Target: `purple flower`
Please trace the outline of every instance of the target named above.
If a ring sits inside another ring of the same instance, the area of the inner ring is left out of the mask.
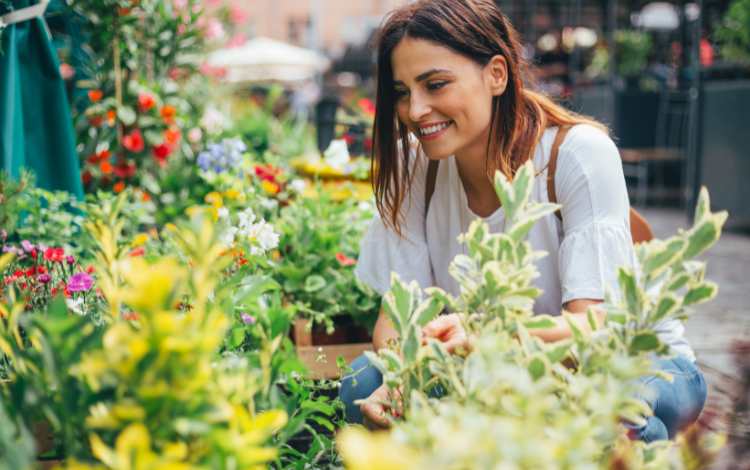
[[[30,253],[30,252],[34,250],[34,245],[32,244],[27,240],[22,240],[21,243],[21,245],[25,251]]]
[[[93,278],[88,274],[84,272],[80,272],[75,274],[69,278],[68,283],[68,290],[71,292],[81,292],[90,290],[93,284]]]
[[[242,313],[240,316],[244,324],[249,325],[253,325],[256,321],[256,320],[253,316],[246,313]]]
[[[65,259],[68,265],[73,265],[75,261],[75,258],[71,255],[67,255]]]
[[[44,274],[40,274],[37,278],[38,281],[43,284],[48,284],[46,283],[50,282],[51,278],[49,274],[43,273]]]

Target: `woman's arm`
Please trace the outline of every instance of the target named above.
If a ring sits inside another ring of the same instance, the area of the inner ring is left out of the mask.
[[[391,340],[398,339],[399,336],[387,315],[381,307],[373,332],[373,346],[376,352],[387,346]]]
[[[575,324],[581,331],[590,332],[591,330],[588,320],[587,313],[588,308],[601,303],[601,300],[587,299],[576,299],[568,302],[563,306],[563,312],[568,314],[567,318]],[[562,340],[572,336],[572,332],[565,316],[554,317],[557,326],[551,328],[539,329],[530,329],[529,332],[532,336],[536,336],[546,342],[553,342]],[[605,313],[598,309],[594,309],[598,329],[603,323]]]

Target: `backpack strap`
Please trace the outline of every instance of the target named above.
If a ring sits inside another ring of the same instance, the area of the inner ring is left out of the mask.
[[[439,160],[429,160],[428,165],[426,180],[425,193],[425,205],[424,214],[426,218],[429,207],[432,195],[433,195],[435,188]]]
[[[547,167],[547,184],[548,200],[552,203],[557,203],[557,200],[555,186],[555,176],[557,160],[559,149],[563,141],[571,126],[560,126],[558,130],[550,152],[550,155]],[[555,212],[555,216],[562,222],[562,216],[560,210]]]
[[[556,136],[551,150],[550,157],[547,168],[547,178],[548,200],[553,203],[557,203],[554,178],[555,174],[559,148],[571,126],[560,126]],[[630,207],[629,216],[631,232],[631,237],[634,244],[651,241],[654,238],[652,229],[646,219],[634,209]],[[556,217],[562,222],[561,210],[555,212]]]

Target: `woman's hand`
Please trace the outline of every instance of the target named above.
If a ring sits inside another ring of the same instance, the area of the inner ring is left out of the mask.
[[[372,393],[360,406],[360,410],[363,415],[365,426],[372,430],[383,429],[388,429],[391,425],[391,420],[388,416],[389,413],[394,417],[400,417],[402,413],[401,404],[400,391],[396,391],[392,390],[383,384]],[[396,406],[392,407],[394,401]]]
[[[426,342],[428,338],[434,338],[441,342],[449,353],[467,353],[472,349],[470,340],[462,324],[458,314],[454,314],[443,315],[436,318],[423,327],[423,342]]]

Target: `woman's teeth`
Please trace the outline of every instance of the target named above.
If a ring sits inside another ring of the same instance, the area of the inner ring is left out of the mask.
[[[451,124],[451,120],[446,122],[427,127],[419,129],[420,135],[423,136],[428,136],[434,134],[447,127]]]

